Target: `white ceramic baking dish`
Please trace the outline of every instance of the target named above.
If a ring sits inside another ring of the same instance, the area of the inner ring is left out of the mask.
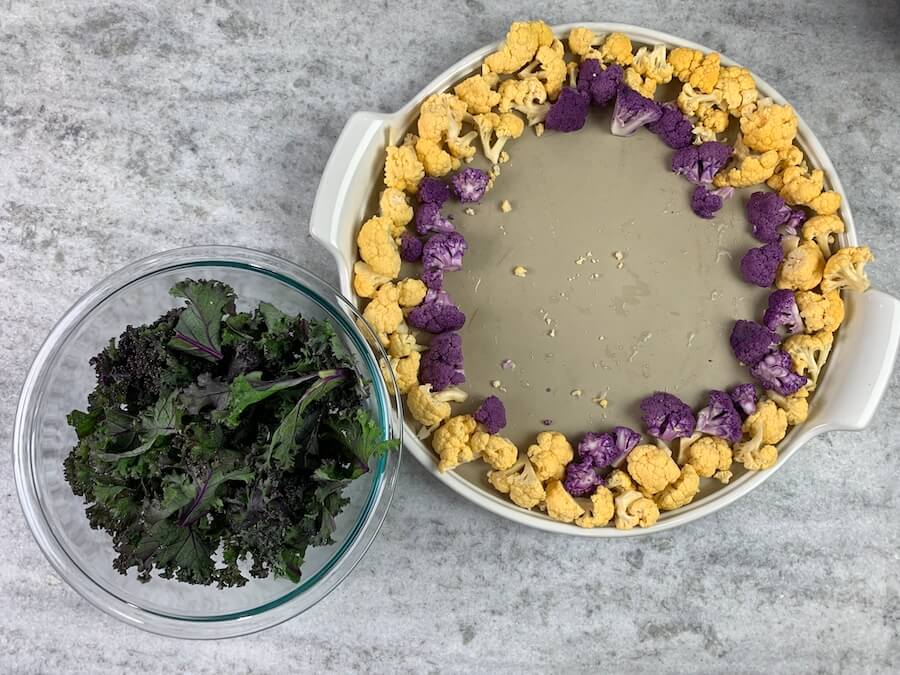
[[[835,342],[828,369],[817,391],[807,422],[794,428],[780,446],[778,463],[769,470],[744,474],[727,485],[681,509],[663,514],[656,525],[648,529],[620,530],[610,528],[584,529],[553,521],[541,513],[522,510],[502,496],[464,478],[455,472],[439,473],[434,453],[417,438],[414,429],[406,428],[406,448],[436,478],[472,502],[510,520],[547,531],[591,537],[623,537],[661,531],[682,525],[720,509],[764,483],[805,443],[819,434],[834,430],[859,430],[868,425],[884,392],[892,372],[900,336],[900,301],[873,288],[864,294],[845,293],[847,316]],[[440,92],[476,70],[485,56],[498,48],[494,43],[470,54],[441,74],[400,110],[392,114],[362,112],[352,115],[335,145],[320,182],[311,215],[310,233],[332,253],[338,268],[342,292],[352,298],[351,270],[356,257],[355,235],[361,223],[370,216],[372,189],[381,185],[385,146],[397,143],[414,120],[421,102],[433,93]],[[832,189],[841,194],[846,231],[841,240],[842,245],[858,244],[850,207],[830,159],[808,126],[800,119],[798,141],[812,166],[823,169]],[[587,26],[599,34],[620,30],[638,43],[689,47],[709,52],[706,47],[660,32],[617,23],[582,23],[554,27],[554,32],[562,38],[576,25]],[[773,87],[756,77],[759,92],[783,104],[784,99]],[[735,64],[723,56],[722,64]]]

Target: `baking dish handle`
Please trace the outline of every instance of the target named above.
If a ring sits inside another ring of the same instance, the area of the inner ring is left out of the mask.
[[[815,419],[808,420],[809,436],[833,430],[861,430],[869,424],[890,381],[900,340],[900,300],[881,291],[871,290],[865,293],[853,295],[846,300],[847,318],[841,328],[834,352],[829,360],[833,366],[841,368],[839,374],[826,375],[815,394],[820,403],[812,408]]]
[[[373,149],[379,149],[377,161],[383,161],[384,133],[389,116],[367,112],[357,112],[350,117],[337,140],[325,167],[319,183],[310,217],[310,234],[330,250],[342,271],[348,270],[352,264],[352,245],[342,239],[342,234],[353,233],[357,227],[341,228],[343,221],[358,221],[363,214],[346,210],[364,208],[369,201],[370,182],[352,179],[367,164],[373,163]]]

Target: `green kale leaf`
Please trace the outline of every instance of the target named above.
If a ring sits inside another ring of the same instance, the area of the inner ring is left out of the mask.
[[[186,280],[178,283],[170,292],[173,296],[185,298],[187,304],[175,327],[175,335],[167,344],[171,347],[208,360],[217,361],[223,358],[221,336],[223,314],[235,314],[235,294],[229,286],[220,282],[213,282]]]

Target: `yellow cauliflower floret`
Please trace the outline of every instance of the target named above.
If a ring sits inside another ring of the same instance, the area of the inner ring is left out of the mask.
[[[471,435],[470,444],[476,457],[480,457],[494,469],[503,470],[511,467],[517,462],[518,451],[515,445],[507,438],[497,435],[490,434],[480,428]]]
[[[788,337],[781,346],[791,357],[795,372],[808,378],[809,382],[807,387],[811,392],[817,385],[817,381],[830,353],[833,343],[833,334],[825,331],[820,331],[812,335],[800,334]]]
[[[357,244],[361,258],[376,273],[394,278],[399,274],[401,261],[398,248],[392,236],[392,221],[388,218],[381,216],[376,216],[371,218],[363,224],[357,237]]]
[[[501,74],[512,73],[517,71],[531,61],[540,46],[549,46],[555,39],[549,26],[542,21],[530,21],[528,22],[516,22],[512,24],[506,36],[504,43],[498,51],[486,57],[484,63],[490,72]]]
[[[361,297],[368,298],[374,297],[379,287],[391,281],[393,277],[375,272],[368,263],[357,261],[354,265],[354,272],[353,283],[355,292]]]
[[[837,289],[821,294],[811,291],[796,292],[796,301],[807,332],[814,332],[822,330],[833,332],[840,326],[844,319],[845,313],[844,304]]]
[[[798,119],[791,105],[774,105],[759,106],[751,113],[741,117],[740,124],[744,144],[752,150],[759,152],[784,149],[791,146],[797,133]]]
[[[787,428],[787,417],[785,411],[777,407],[773,401],[763,401],[757,406],[757,410],[745,420],[741,430],[750,438],[734,445],[734,460],[746,465],[745,457],[756,457],[762,446],[779,442],[785,435]]]
[[[830,257],[825,265],[821,288],[824,293],[845,288],[859,292],[863,292],[869,288],[870,283],[865,271],[865,264],[874,259],[871,250],[866,246],[861,247],[849,247],[841,248]]]
[[[400,358],[408,356],[413,352],[419,352],[424,351],[425,347],[417,344],[415,336],[411,333],[398,331],[389,336],[388,352],[391,357]]]
[[[402,307],[409,308],[414,307],[420,304],[426,295],[427,288],[421,280],[413,278],[409,278],[398,282],[397,286],[399,293],[398,302]]]
[[[747,470],[764,470],[772,467],[776,463],[778,455],[777,447],[770,445],[764,445],[758,448],[748,448],[739,450],[735,457],[736,461],[744,465]]]
[[[661,84],[667,83],[671,81],[673,74],[673,66],[666,61],[666,49],[665,45],[657,44],[650,50],[646,47],[642,47],[638,49],[633,58],[633,69],[641,76]]]
[[[654,498],[659,509],[663,511],[675,510],[691,502],[700,489],[700,478],[694,467],[690,464],[686,464],[682,469],[680,475],[675,481],[665,488]]]
[[[743,158],[736,166],[718,173],[714,180],[714,186],[719,187],[731,186],[736,188],[748,187],[765,182],[773,174],[778,162],[778,152],[769,150],[761,155],[749,155]]]
[[[413,352],[407,356],[402,358],[390,357],[390,366],[393,371],[397,386],[401,394],[406,394],[418,385],[418,374],[421,356],[420,352]],[[386,371],[386,363],[382,362],[380,365],[384,379],[394,394],[391,382]]]
[[[449,93],[441,93],[429,96],[420,106],[419,117],[417,123],[419,138],[424,138],[439,143],[447,139],[451,128],[451,124],[461,125],[467,112],[467,105],[458,97]]]
[[[538,49],[535,60],[518,74],[519,78],[535,77],[542,82],[550,100],[555,100],[558,95],[567,76],[567,66],[561,51],[551,46],[543,46]]]
[[[696,114],[701,126],[715,133],[723,133],[727,128],[730,120],[727,112],[707,104],[699,104]]]
[[[451,155],[441,147],[438,142],[427,138],[420,138],[415,145],[415,151],[418,158],[422,164],[426,175],[434,177],[440,177],[445,175],[456,169],[460,166],[459,160]]]
[[[545,490],[530,461],[523,457],[516,462],[512,467],[506,470],[495,470],[488,473],[488,480],[493,487],[502,493],[509,494],[511,501],[522,508],[530,509],[537,505],[545,499]]]
[[[524,130],[524,121],[512,113],[487,113],[473,117],[480,136],[483,148],[483,153],[490,162],[495,164],[499,162],[500,154],[508,139],[520,137]],[[496,140],[492,141],[495,136]]]
[[[823,189],[824,181],[824,173],[820,170],[814,170],[807,174],[803,166],[788,166],[779,176],[773,176],[774,185],[770,184],[773,189],[777,189],[781,197],[790,205],[806,204],[820,195]]]
[[[673,74],[682,82],[687,82],[690,78],[691,74],[700,66],[703,61],[704,55],[701,51],[683,47],[678,47],[671,50],[667,58],[668,63],[673,67]]]
[[[717,106],[720,100],[718,93],[704,93],[697,90],[689,83],[685,83],[678,96],[676,102],[680,110],[685,114],[689,116],[697,116],[700,105],[713,106]]]
[[[802,388],[790,396],[784,396],[773,391],[767,391],[766,396],[785,412],[788,425],[793,426],[801,423],[807,419],[808,415],[808,400],[809,393],[807,388]]]
[[[407,406],[414,419],[422,425],[423,429],[420,433],[419,437],[427,437],[439,424],[451,416],[451,409],[450,402],[464,402],[467,398],[466,393],[456,387],[452,387],[439,392],[431,392],[431,384],[423,384],[410,390],[407,396]]]
[[[635,447],[627,456],[627,468],[630,475],[639,486],[650,493],[658,493],[680,476],[679,467],[665,450],[655,445],[647,444],[642,444]]]
[[[466,104],[468,112],[472,114],[480,114],[488,112],[500,102],[500,95],[493,88],[498,83],[498,77],[492,74],[486,76],[480,75],[473,75],[454,87],[454,93]]]
[[[535,77],[527,77],[523,79],[508,79],[501,83],[498,90],[500,97],[497,109],[502,113],[516,111],[525,115],[529,126],[533,126],[545,120],[549,107],[547,103],[547,92],[540,80]]]
[[[814,242],[804,241],[788,252],[778,270],[776,277],[776,287],[780,289],[809,290],[815,287],[822,281],[825,264],[824,256],[818,246]]]
[[[778,150],[779,159],[779,163],[776,171],[776,175],[782,174],[787,167],[794,166],[800,166],[804,161],[804,157],[802,151],[795,145],[790,146]]]
[[[839,209],[841,205],[841,195],[832,191],[823,191],[821,194],[808,201],[806,205],[818,214],[823,215],[835,214]]]
[[[555,520],[568,523],[574,522],[578,518],[584,514],[584,510],[565,489],[560,480],[552,480],[546,485],[545,492],[545,505],[548,516]]]
[[[615,517],[614,524],[617,529],[632,529],[637,526],[646,527],[653,525],[659,519],[659,509],[653,500],[644,496],[639,492],[631,491],[615,496]]]
[[[608,487],[617,494],[637,490],[637,487],[629,475],[624,471],[620,469],[614,469],[607,478],[606,482]]]
[[[726,471],[730,468],[732,461],[732,451],[727,441],[721,438],[709,436],[700,438],[689,446],[685,454],[685,462],[693,467],[698,475],[706,478],[713,477],[717,471]]]
[[[825,258],[831,256],[831,245],[835,240],[835,235],[845,232],[845,226],[841,218],[835,215],[817,215],[807,220],[803,225],[801,235],[804,240],[813,241],[819,246]]]
[[[382,193],[380,197],[379,204],[381,215],[391,220],[392,224],[392,236],[395,238],[401,235],[405,227],[413,218],[413,208],[408,202],[406,195],[404,192],[396,188],[388,187]]]
[[[432,440],[432,448],[440,457],[438,465],[439,471],[444,472],[476,458],[470,444],[470,437],[478,425],[471,415],[458,415],[447,420],[435,431]]]
[[[646,98],[652,99],[658,85],[657,81],[651,78],[644,78],[632,67],[628,67],[624,73],[624,82],[628,87],[637,92]]]
[[[571,30],[568,39],[569,50],[575,55],[583,57],[592,52],[595,47],[601,44],[602,40],[590,29],[583,27],[576,27]]]
[[[401,146],[391,146],[387,148],[387,155],[385,165],[385,185],[410,193],[415,193],[421,180],[424,176],[424,168],[417,156],[414,148],[408,145]]]
[[[599,486],[591,497],[591,507],[589,512],[576,519],[575,524],[578,526],[586,529],[600,527],[607,525],[614,515],[615,509],[613,493],[607,487]]]
[[[726,112],[736,117],[741,116],[742,111],[746,111],[757,102],[759,95],[755,82],[749,70],[738,66],[730,66],[720,68],[718,80],[714,89],[719,93],[722,106]]]
[[[619,32],[611,32],[604,40],[600,50],[602,60],[606,63],[618,63],[619,65],[626,66],[631,64],[633,59],[632,52],[632,44],[628,36]]]
[[[720,55],[716,53],[711,53],[704,56],[699,66],[692,71],[688,82],[694,89],[706,94],[711,94],[714,90],[719,78],[720,66]]]
[[[398,303],[399,297],[399,291],[395,285],[390,282],[381,286],[376,292],[374,297],[366,306],[363,312],[363,316],[373,328],[382,346],[388,346],[389,342],[388,335],[396,331],[403,321],[403,313]]]
[[[533,465],[540,480],[545,482],[552,479],[561,480],[564,475],[566,465],[571,462],[574,456],[573,448],[563,434],[553,431],[539,433],[536,438],[536,443],[528,447],[527,454]]]

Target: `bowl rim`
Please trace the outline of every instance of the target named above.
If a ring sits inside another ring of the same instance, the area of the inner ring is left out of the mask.
[[[309,609],[330,594],[354,569],[373,542],[385,518],[395,490],[402,449],[402,402],[388,391],[397,391],[394,378],[386,384],[378,364],[388,359],[373,330],[353,304],[332,285],[294,263],[274,255],[242,247],[213,245],[177,248],[153,254],[123,266],[88,289],[56,323],[36,353],[22,387],[14,422],[12,451],[17,495],[27,523],[36,543],[57,573],[91,604],[114,617],[145,630],[167,636],[194,639],[214,639],[244,635],[275,626]],[[362,356],[362,367],[370,380],[385,439],[396,437],[401,441],[401,449],[380,458],[373,469],[372,482],[364,506],[349,533],[321,569],[278,598],[247,609],[210,616],[190,616],[144,608],[122,598],[95,579],[74,560],[53,531],[40,498],[35,470],[34,417],[43,392],[41,386],[51,374],[54,361],[73,331],[105,301],[135,283],[163,272],[208,267],[228,267],[273,278],[316,303],[351,341]],[[325,298],[322,293],[335,295],[336,304]]]

